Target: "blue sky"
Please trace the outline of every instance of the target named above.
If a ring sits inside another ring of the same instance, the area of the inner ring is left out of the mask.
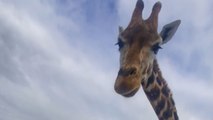
[[[113,87],[119,65],[119,55],[117,46],[113,46],[116,43],[119,25],[126,27],[129,21],[136,2],[136,0],[92,0],[0,0],[0,120],[88,120],[117,120],[121,119],[126,120],[158,120],[142,89],[132,98],[125,98],[115,93]],[[213,56],[212,51],[213,39],[212,8],[213,2],[210,0],[181,0],[177,1],[165,0],[161,0],[163,6],[159,18],[159,32],[165,24],[177,19],[181,19],[182,23],[173,39],[159,51],[158,58],[160,66],[164,76],[173,92],[180,119],[187,120],[212,120],[213,96],[213,66],[212,62]],[[144,0],[145,5],[143,18],[147,18],[156,0]]]

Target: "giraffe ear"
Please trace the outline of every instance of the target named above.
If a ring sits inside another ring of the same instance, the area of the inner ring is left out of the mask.
[[[175,21],[170,23],[164,26],[161,32],[160,33],[161,38],[162,36],[163,43],[161,44],[164,44],[168,42],[170,39],[171,41],[171,39],[177,30],[177,29],[179,26],[181,22],[181,20],[177,20]]]
[[[119,26],[119,33],[121,34],[124,30],[122,26]]]

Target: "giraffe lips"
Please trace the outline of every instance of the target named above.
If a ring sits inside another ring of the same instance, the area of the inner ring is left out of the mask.
[[[125,97],[131,97],[135,95],[139,88],[137,88],[129,92],[121,94]]]

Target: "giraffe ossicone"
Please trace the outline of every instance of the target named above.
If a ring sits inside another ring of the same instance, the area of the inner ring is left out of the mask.
[[[181,22],[180,20],[177,20],[166,25],[165,25],[159,34],[157,30],[158,26],[158,15],[161,9],[162,5],[160,2],[155,3],[152,10],[151,15],[145,21],[142,17],[142,13],[144,6],[143,0],[138,0],[134,10],[129,24],[126,29],[119,27],[119,32],[118,41],[120,56],[120,67],[115,83],[114,87],[116,92],[121,95],[126,97],[130,97],[137,93],[137,92],[141,85],[143,89],[157,115],[160,120],[178,120],[178,117],[174,101],[172,95],[171,91],[163,77],[158,64],[156,56],[161,46],[169,41],[175,33]]]

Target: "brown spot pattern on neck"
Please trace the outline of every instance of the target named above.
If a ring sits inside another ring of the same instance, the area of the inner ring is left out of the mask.
[[[177,113],[177,112],[174,101],[172,95],[171,91],[168,86],[166,82],[162,76],[162,74],[160,70],[156,59],[155,58],[153,65],[153,70],[152,74],[148,79],[147,81],[142,81],[143,83],[142,85],[146,95],[148,98],[157,115],[159,120],[179,120]]]

